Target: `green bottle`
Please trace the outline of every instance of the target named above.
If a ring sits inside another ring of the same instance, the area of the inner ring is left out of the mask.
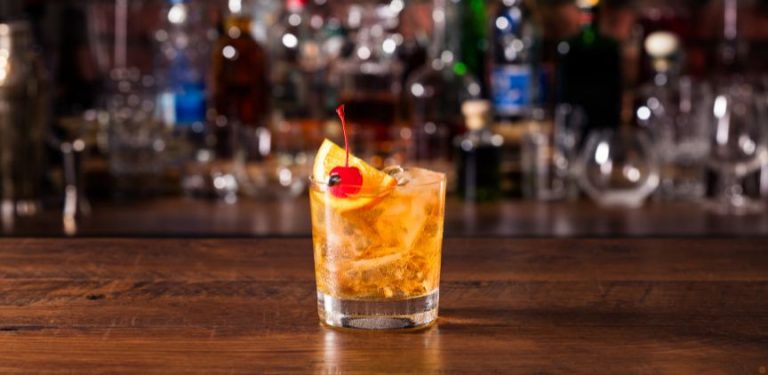
[[[486,0],[461,0],[461,49],[462,53],[461,60],[469,73],[481,82],[483,97],[487,96],[488,91],[486,85],[487,78],[486,71],[486,57],[489,45],[488,40],[488,16]]]
[[[558,43],[558,52],[560,60],[559,83],[559,102],[581,107],[586,115],[586,129],[617,127],[621,121],[622,89],[622,72],[619,42],[601,33],[599,29],[600,0],[578,0],[577,2],[585,15],[585,19],[589,20],[578,35],[568,40]]]

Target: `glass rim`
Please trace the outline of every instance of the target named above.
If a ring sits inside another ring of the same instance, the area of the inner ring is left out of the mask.
[[[447,177],[444,173],[436,172],[432,172],[440,176],[433,179],[416,183],[412,183],[410,182],[405,185],[395,185],[392,190],[410,187],[424,187],[436,185],[447,182]],[[315,186],[326,189],[330,186],[327,181],[320,181],[315,179],[314,175],[310,175],[308,179],[311,186]],[[364,185],[350,185],[351,188],[361,188],[360,192],[375,193],[391,189],[386,189],[378,186],[374,188],[363,189]],[[403,168],[407,171],[415,168]],[[359,192],[355,195],[361,194]]]

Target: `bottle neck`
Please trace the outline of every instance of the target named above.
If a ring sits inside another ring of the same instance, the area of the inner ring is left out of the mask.
[[[738,24],[738,0],[725,0],[723,12],[723,36],[720,48],[720,57],[721,63],[728,71],[737,71],[740,64],[740,48]]]
[[[245,9],[231,4],[238,2],[230,0],[229,10],[224,19],[224,32],[230,37],[235,39],[242,36],[246,36],[250,35],[252,22],[252,18],[249,13]]]
[[[237,38],[241,36],[250,34],[251,28],[252,18],[243,1],[244,0],[228,0],[227,5],[227,12],[224,21],[224,30],[231,38]]]
[[[429,57],[433,65],[444,66],[451,66],[459,61],[461,54],[461,47],[460,16],[459,7],[461,2],[452,0],[434,0],[433,17],[433,41],[429,53]]]
[[[478,132],[483,130],[487,128],[487,124],[486,115],[483,114],[479,115],[465,116],[465,120],[468,131],[473,132]]]
[[[587,44],[592,44],[597,37],[599,33],[600,9],[599,1],[597,2],[593,2],[590,6],[582,7],[582,12],[581,16],[582,26],[581,39]]]

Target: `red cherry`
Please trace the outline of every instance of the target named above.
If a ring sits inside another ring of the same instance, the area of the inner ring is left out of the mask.
[[[329,176],[329,185],[331,193],[336,197],[340,198],[344,198],[357,193],[361,190],[363,179],[361,172],[358,168],[349,166],[349,155],[350,155],[345,114],[345,107],[342,103],[337,109],[337,114],[341,120],[344,138],[346,155],[345,166],[337,166],[332,169]]]
[[[363,179],[362,175],[359,169],[355,167],[336,167],[331,170],[329,181],[330,192],[336,197],[340,198],[344,198],[357,193],[361,190]]]

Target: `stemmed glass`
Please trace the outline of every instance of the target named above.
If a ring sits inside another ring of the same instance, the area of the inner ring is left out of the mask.
[[[763,166],[768,160],[768,147],[766,143],[766,126],[760,114],[759,102],[752,86],[742,82],[734,82],[724,86],[714,101],[713,112],[715,124],[710,140],[711,146],[709,165],[720,173],[720,184],[717,196],[706,206],[719,214],[746,214],[764,211],[765,207],[762,203],[754,201],[744,195],[741,179]]]
[[[83,182],[83,162],[89,148],[95,146],[98,121],[98,113],[93,110],[87,110],[82,113],[77,113],[61,116],[54,122],[51,130],[48,135],[48,142],[49,146],[61,152],[64,183],[64,202],[62,214],[64,232],[68,235],[75,235],[77,231],[77,221],[84,216],[90,215],[91,207],[86,197]]]
[[[594,201],[603,206],[613,206],[634,208],[641,206],[646,198],[655,191],[659,183],[659,171],[657,158],[652,144],[644,132],[640,130],[631,128],[622,128],[618,129],[596,129],[590,132],[576,167],[579,178],[579,185]]]

